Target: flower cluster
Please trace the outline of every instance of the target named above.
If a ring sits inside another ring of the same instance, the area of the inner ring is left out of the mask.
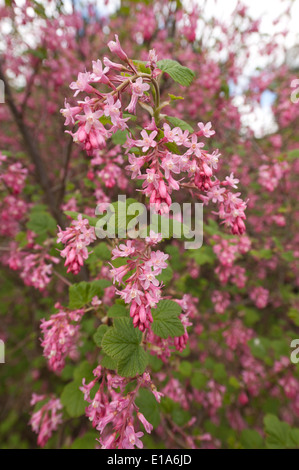
[[[127,304],[130,304],[130,316],[132,317],[134,327],[138,327],[142,331],[149,327],[153,320],[151,312],[151,308],[155,307],[161,298],[161,291],[162,283],[156,278],[167,266],[166,260],[170,257],[159,250],[153,252],[151,247],[160,241],[162,237],[158,234],[151,233],[144,241],[130,240],[120,245],[112,250],[112,260],[120,258],[129,258],[124,265],[117,268],[112,266],[111,272],[114,282],[127,284],[123,290],[115,290]],[[133,272],[124,282],[124,277],[133,271]]]
[[[61,372],[65,365],[65,361],[66,357],[76,358],[77,352],[77,346],[79,334],[79,323],[84,313],[84,310],[66,311],[59,303],[55,304],[55,308],[59,310],[58,313],[52,315],[48,321],[44,319],[41,321],[42,341],[43,352],[48,361],[48,365],[50,369],[56,372]]]
[[[31,425],[32,429],[38,435],[37,444],[43,448],[52,435],[53,431],[56,431],[58,427],[62,422],[62,413],[58,413],[62,408],[62,404],[58,398],[52,397],[44,404],[43,403],[48,397],[44,395],[33,394],[30,402],[31,406],[37,405],[39,409],[32,414],[29,424]]]
[[[88,258],[89,254],[87,248],[96,238],[94,228],[89,225],[88,219],[83,219],[81,214],[77,216],[77,220],[72,222],[72,225],[65,230],[63,230],[58,226],[59,230],[57,242],[65,244],[65,248],[60,252],[61,256],[66,259],[64,265],[68,267],[67,272],[71,272],[74,274],[78,274],[86,259]]]
[[[16,242],[11,242],[9,246],[9,250],[2,258],[3,264],[8,265],[11,270],[19,271],[19,274],[25,285],[30,286],[42,291],[47,287],[52,278],[53,264],[58,264],[59,260],[57,257],[53,256],[48,253],[48,246],[43,247],[33,242],[35,234],[28,231],[27,236],[28,243],[23,249],[19,249]]]
[[[251,244],[250,239],[245,236],[238,238],[233,238],[229,240],[225,239],[221,239],[217,234],[212,238],[217,242],[213,247],[214,254],[215,253],[220,263],[215,270],[222,284],[226,284],[230,280],[240,288],[245,287],[246,279],[245,270],[243,267],[234,265],[235,261],[240,254],[245,254],[250,250]]]
[[[6,187],[10,189],[12,193],[16,195],[21,193],[24,187],[26,178],[28,173],[28,170],[22,166],[20,162],[10,164],[5,170],[3,162],[7,162],[7,157],[3,155],[0,155],[0,181],[3,181]]]
[[[142,449],[143,445],[140,439],[143,435],[143,432],[135,430],[137,423],[135,423],[134,412],[147,433],[151,433],[153,426],[146,419],[139,409],[135,402],[140,387],[144,387],[149,388],[159,402],[162,394],[157,391],[150,378],[149,374],[145,373],[138,377],[135,389],[131,392],[125,393],[125,388],[129,380],[115,374],[107,373],[100,365],[92,372],[95,378],[87,385],[84,378],[80,389],[84,394],[84,398],[89,404],[85,411],[93,426],[100,432],[101,436],[99,440],[102,449],[134,449],[135,446]],[[92,399],[90,393],[100,380],[100,385]]]

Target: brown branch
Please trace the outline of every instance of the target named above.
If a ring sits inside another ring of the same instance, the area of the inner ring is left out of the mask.
[[[45,194],[45,197],[52,214],[60,225],[64,227],[64,223],[62,215],[58,207],[56,206],[55,199],[51,191],[51,187],[45,166],[36,143],[29,128],[24,122],[22,114],[17,107],[14,100],[11,88],[2,69],[2,65],[0,60],[0,78],[3,82],[5,87],[5,95],[6,101],[17,126],[20,132],[26,149],[27,149],[29,156],[35,167],[36,176],[37,180],[43,189]]]
[[[71,135],[69,141],[67,145],[65,158],[63,171],[62,182],[61,180],[60,191],[57,200],[57,206],[60,207],[60,206],[63,201],[64,195],[65,193],[66,183],[70,160],[72,151],[73,139]]]

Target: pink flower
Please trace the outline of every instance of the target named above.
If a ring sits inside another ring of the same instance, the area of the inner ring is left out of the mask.
[[[84,115],[78,115],[77,118],[81,123],[85,123],[85,130],[87,134],[89,134],[92,128],[97,129],[95,128],[102,129],[102,125],[99,121],[99,118],[103,116],[103,111],[101,110],[94,112],[92,110],[88,105],[85,105],[83,109],[84,109]]]
[[[222,202],[224,201],[223,193],[225,193],[225,188],[220,188],[220,186],[215,186],[217,185],[213,186],[207,194],[207,195],[211,201],[212,200],[213,203]]]
[[[109,115],[110,117],[113,125],[123,130],[128,127],[127,126],[125,122],[129,120],[129,118],[123,118],[122,119],[120,110],[121,108],[121,103],[119,99],[118,98],[115,102],[114,99],[111,95],[108,95],[106,99],[106,103],[104,109],[104,115],[108,117]]]
[[[180,156],[172,154],[168,152],[162,162],[161,165],[165,172],[165,179],[169,179],[170,175],[170,171],[176,174],[180,174],[180,168],[179,164]]]
[[[137,416],[138,418],[144,426],[145,429],[147,433],[151,433],[152,429],[153,431],[153,426],[148,422],[142,413],[138,412],[137,411]]]
[[[167,140],[169,142],[174,142],[176,139],[177,135],[179,131],[179,129],[178,127],[171,129],[169,125],[166,122],[163,126],[164,132],[164,136]]]
[[[113,52],[118,55],[118,57],[122,60],[127,61],[128,59],[127,55],[126,54],[121,47],[120,44],[118,37],[118,35],[115,35],[115,41],[110,41],[108,42],[108,46],[111,52]]]
[[[126,169],[132,172],[132,179],[134,179],[141,174],[141,168],[144,164],[144,158],[142,157],[137,158],[134,154],[130,154],[129,153],[128,158],[130,165],[128,165],[127,164]]]
[[[165,269],[167,266],[166,260],[170,257],[166,254],[158,250],[159,251],[153,252],[152,251],[151,256],[150,260],[146,262],[147,265],[156,269],[161,273],[162,269]]]
[[[65,121],[64,125],[74,124],[75,122],[74,116],[79,113],[81,112],[81,107],[78,106],[72,107],[66,102],[66,98],[65,101],[64,106],[65,104],[65,109],[60,109],[60,113],[65,117]]]
[[[200,130],[197,134],[199,135],[203,135],[207,138],[209,138],[216,133],[215,132],[215,131],[211,129],[212,125],[211,122],[209,122],[206,124],[200,122],[199,121],[198,126]]]
[[[113,254],[112,260],[113,260],[120,257],[127,257],[134,253],[135,252],[135,248],[133,245],[133,241],[129,240],[125,243],[127,244],[120,244],[118,248],[114,248],[112,251],[112,256]]]
[[[189,155],[194,154],[199,158],[203,155],[202,154],[201,148],[204,147],[204,143],[200,142],[197,142],[197,137],[194,133],[191,138],[191,142],[187,142],[185,146],[189,148],[190,149],[186,152],[188,156]]]
[[[151,49],[149,52],[148,58],[148,62],[146,63],[146,67],[149,67],[155,69],[157,65],[158,57],[156,53],[155,49]]]
[[[54,306],[59,309],[58,313],[51,316],[49,320],[42,319],[41,324],[41,329],[43,336],[42,342],[43,352],[48,361],[49,368],[56,372],[60,372],[65,367],[65,360],[67,356],[71,356],[75,353],[79,332],[79,325],[72,322],[78,323],[81,319],[84,313],[84,310],[78,310],[71,312],[65,312],[58,303]]]
[[[157,143],[155,140],[154,140],[158,133],[157,131],[152,131],[150,135],[147,134],[146,130],[142,130],[144,131],[141,131],[141,135],[143,138],[143,140],[137,140],[135,143],[136,146],[141,147],[143,152],[147,152],[152,146],[152,148],[156,147]]]
[[[83,92],[94,93],[96,90],[91,86],[88,84],[92,81],[92,77],[90,73],[90,72],[81,73],[81,71],[78,75],[77,81],[70,84],[70,88],[75,91],[74,96],[78,96],[79,92]]]
[[[142,83],[144,82],[140,76],[135,82],[131,84],[132,97],[130,102],[126,109],[129,113],[135,114],[136,110],[136,106],[139,98],[143,96],[144,92],[150,89],[150,85],[146,83]]]
[[[228,176],[225,178],[229,185],[234,188],[237,188],[237,184],[239,183],[239,180],[234,178],[234,174],[232,172],[228,178]]]
[[[143,443],[141,442],[139,438],[143,436],[143,432],[137,432],[136,434],[132,425],[130,425],[126,427],[125,432],[125,437],[123,441],[123,447],[127,449],[134,449],[135,446],[139,448],[143,448]]]
[[[96,60],[98,61],[92,61],[93,71],[92,75],[91,73],[91,78],[93,82],[99,82],[107,84],[109,81],[107,77],[106,76],[109,70],[109,67],[106,66],[103,70],[103,68],[101,60]]]
[[[153,245],[155,245],[161,242],[162,240],[162,236],[161,234],[157,234],[152,230],[150,230],[150,232],[149,236],[147,236],[145,240],[148,244]]]

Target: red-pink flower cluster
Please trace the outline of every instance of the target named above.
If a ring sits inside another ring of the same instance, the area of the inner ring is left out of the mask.
[[[153,233],[144,241],[136,240],[129,240],[118,247],[112,250],[112,260],[120,258],[129,258],[125,264],[117,268],[112,266],[111,273],[115,282],[119,284],[126,284],[124,289],[115,291],[119,294],[126,304],[130,304],[130,316],[132,317],[134,327],[138,327],[142,331],[149,327],[153,320],[151,311],[158,303],[161,297],[161,291],[162,283],[156,278],[167,266],[166,261],[170,255],[165,254],[159,250],[153,252],[151,247],[160,241],[162,237]],[[134,272],[124,281],[123,279],[130,271]]]
[[[58,427],[62,422],[62,413],[58,413],[62,409],[62,405],[59,399],[54,397],[50,397],[50,399],[37,410],[33,413],[29,423],[31,425],[32,429],[38,435],[37,444],[43,448],[52,435],[53,431],[56,431]],[[32,396],[30,404],[33,406],[39,403],[39,404],[48,398],[46,395],[38,395],[34,393]]]
[[[10,269],[20,272],[20,276],[26,286],[32,286],[40,291],[44,290],[52,279],[53,263],[58,265],[59,261],[58,258],[48,254],[48,246],[44,247],[34,243],[34,234],[29,232],[27,234],[28,244],[23,249],[19,249],[17,242],[11,242],[9,246],[9,250],[2,258],[3,264],[8,265]],[[28,251],[33,249],[33,252]]]
[[[143,445],[140,439],[144,434],[140,431],[134,431],[137,425],[135,415],[142,424],[147,433],[151,433],[153,426],[146,419],[139,409],[135,402],[140,387],[146,387],[153,393],[158,402],[160,401],[162,394],[157,391],[150,378],[149,374],[145,373],[137,378],[136,386],[134,390],[125,394],[125,390],[128,380],[115,374],[107,373],[100,365],[92,372],[95,378],[88,385],[83,378],[83,384],[80,389],[84,394],[84,399],[90,404],[86,409],[86,414],[93,426],[100,432],[101,436],[99,440],[102,449],[134,449],[135,446],[142,449]],[[91,397],[91,391],[100,381],[100,385],[92,399]]]
[[[269,291],[263,287],[259,286],[252,289],[250,293],[250,297],[258,308],[261,309],[265,308],[267,306],[269,297]]]
[[[240,288],[245,287],[246,279],[245,270],[243,267],[233,265],[238,255],[247,253],[250,249],[251,245],[250,239],[245,236],[238,238],[234,238],[229,240],[225,239],[221,239],[217,234],[213,238],[217,243],[213,247],[213,251],[217,256],[220,264],[215,270],[222,284],[226,284],[230,280]]]
[[[59,303],[55,304],[55,308],[59,310],[57,314],[52,314],[49,320],[42,319],[40,328],[43,336],[42,340],[43,354],[47,358],[49,368],[56,372],[61,372],[65,365],[65,360],[67,356],[76,359],[79,334],[79,323],[85,311],[83,310],[66,311]]]
[[[67,272],[71,272],[74,274],[78,274],[89,255],[87,248],[96,238],[94,228],[89,225],[88,219],[83,219],[81,214],[77,216],[77,220],[72,222],[72,225],[65,230],[63,230],[58,226],[59,229],[57,242],[62,243],[66,245],[64,249],[60,253],[63,258],[67,258],[64,265],[68,267]]]

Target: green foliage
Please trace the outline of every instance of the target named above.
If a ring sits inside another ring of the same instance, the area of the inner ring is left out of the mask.
[[[108,326],[106,325],[100,325],[97,329],[94,335],[93,334],[93,339],[97,346],[100,347],[101,347],[102,341],[104,335],[108,329]]]
[[[128,377],[143,373],[147,364],[147,356],[144,350],[140,345],[142,337],[142,333],[133,327],[132,320],[129,318],[124,318],[115,318],[113,327],[110,327],[105,333],[101,343],[103,349],[105,353],[117,362],[117,370],[120,376]]]
[[[43,210],[39,211],[36,206],[31,212],[29,217],[29,221],[27,223],[27,229],[32,231],[39,235],[45,235],[52,234],[56,231],[57,225],[55,219],[47,212]]]
[[[137,399],[135,401],[137,406],[139,407],[140,411],[151,424],[155,429],[160,423],[160,409],[159,405],[154,396],[149,390],[142,388],[139,391]]]
[[[178,303],[170,300],[163,300],[158,303],[157,308],[152,309],[153,320],[152,327],[152,331],[158,336],[162,338],[175,337],[184,335],[184,328],[178,316],[181,312],[181,308]]]
[[[97,280],[91,282],[87,282],[83,281],[79,283],[74,284],[69,287],[69,309],[79,309],[90,303],[94,296],[102,297],[103,293],[103,289],[111,285],[111,282],[105,279]]]
[[[61,401],[70,417],[75,418],[84,415],[84,412],[87,405],[84,399],[84,395],[82,391],[80,391],[79,387],[82,386],[82,381],[75,380],[64,387],[61,397]]]
[[[120,304],[114,304],[113,306],[109,308],[107,312],[107,316],[112,318],[117,317],[124,317],[129,315],[129,313],[125,306]]]
[[[244,448],[249,449],[260,449],[264,448],[264,442],[262,437],[257,431],[250,429],[244,429],[241,434],[241,442]]]
[[[161,70],[169,75],[175,81],[184,86],[189,86],[193,80],[195,75],[193,71],[186,67],[181,65],[177,61],[170,59],[164,59],[157,62],[157,67]]]
[[[288,423],[279,420],[276,416],[269,414],[264,417],[264,422],[266,437],[266,447],[269,449],[286,449],[299,448],[299,429],[295,428],[292,429]]]
[[[96,439],[98,438],[98,433],[95,431],[90,431],[86,433],[85,432],[84,436],[79,437],[73,441],[72,446],[71,444],[71,449],[94,449],[97,443]]]
[[[194,131],[191,125],[181,119],[171,116],[165,116],[165,119],[167,119],[173,127],[179,127],[183,130],[187,130],[191,133],[195,132]]]

